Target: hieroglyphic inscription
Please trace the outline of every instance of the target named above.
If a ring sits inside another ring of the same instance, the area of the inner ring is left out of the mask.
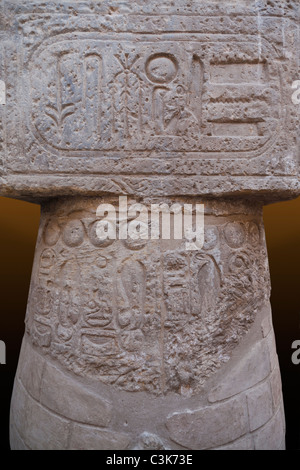
[[[96,244],[95,227],[97,220],[90,212],[78,211],[64,217],[50,218],[45,221],[43,235],[32,285],[33,292],[26,321],[33,343],[42,350],[79,375],[96,377],[103,382],[130,391],[148,391],[157,394],[173,391],[188,396],[196,393],[210,375],[228,360],[233,349],[249,328],[266,294],[259,281],[264,275],[264,266],[259,263],[262,243],[259,225],[245,215],[240,221],[215,221],[207,226],[203,251],[187,252],[180,240],[165,249],[160,239],[131,245],[127,240],[112,240],[104,246]]]
[[[200,35],[190,42],[180,36],[176,42],[165,39],[156,44],[149,37],[138,43],[127,41],[107,40],[86,34],[79,34],[76,40],[64,34],[39,47],[29,62],[32,92],[32,107],[33,131],[42,144],[52,149],[78,155],[84,152],[111,151],[153,150],[160,151],[199,151],[211,155],[221,151],[231,156],[238,152],[251,156],[258,151],[263,151],[276,136],[276,131],[281,124],[280,91],[279,72],[271,59],[274,52],[267,42],[263,41],[258,55],[255,44],[232,40],[221,42],[212,37],[204,38]]]

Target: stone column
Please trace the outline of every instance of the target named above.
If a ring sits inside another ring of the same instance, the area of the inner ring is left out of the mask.
[[[209,449],[213,448],[244,449],[284,449],[284,419],[280,378],[269,301],[269,278],[261,209],[260,205],[241,201],[205,201],[205,243],[202,250],[186,251],[184,240],[99,240],[96,234],[96,208],[103,202],[117,205],[113,198],[77,198],[44,204],[33,271],[26,322],[26,328],[14,390],[11,415],[11,440],[13,448],[104,449]],[[182,204],[195,201],[175,199]],[[176,202],[165,198],[165,203]]]
[[[41,203],[42,214],[26,318],[26,328],[11,404],[11,447],[20,449],[283,449],[285,430],[281,383],[269,302],[270,288],[262,215],[262,205],[299,196],[299,112],[292,99],[294,81],[299,80],[299,17],[298,0],[271,2],[253,0],[193,1],[86,1],[21,2],[10,0],[0,3],[2,23],[0,61],[0,77],[6,88],[5,105],[0,107],[0,141],[1,145],[0,194]],[[205,244],[200,250],[186,250],[185,240],[100,240],[96,232],[99,204],[118,205],[118,196],[127,196],[131,204],[205,204]]]

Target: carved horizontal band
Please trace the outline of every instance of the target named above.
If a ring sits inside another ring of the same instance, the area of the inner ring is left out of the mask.
[[[31,101],[33,130],[40,143],[55,151],[78,155],[100,151],[111,152],[120,151],[125,152],[146,151],[169,152],[196,151],[211,155],[223,153],[230,157],[237,155],[253,156],[262,153],[275,138],[281,124],[281,92],[279,71],[275,52],[267,42],[230,40],[224,41],[213,35],[207,36],[197,35],[192,41],[185,35],[181,35],[174,41],[166,37],[154,42],[151,36],[138,41],[90,35],[81,33],[75,41],[68,35],[59,35],[37,49],[29,63],[31,86]]]

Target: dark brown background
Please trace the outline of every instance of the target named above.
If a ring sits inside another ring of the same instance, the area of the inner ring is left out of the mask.
[[[272,284],[272,298],[273,318],[282,375],[287,427],[287,449],[293,449],[300,448],[300,365],[296,366],[292,364],[291,359],[292,352],[291,346],[294,340],[300,340],[300,198],[294,201],[271,205],[265,208],[264,214]],[[0,450],[9,450],[8,422],[10,399],[20,346],[24,330],[24,319],[36,238],[38,229],[40,210],[39,206],[5,198],[0,198],[0,339],[6,343],[7,351],[7,365],[0,365]]]

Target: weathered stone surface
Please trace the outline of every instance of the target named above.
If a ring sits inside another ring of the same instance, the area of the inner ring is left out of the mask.
[[[169,431],[171,439],[183,446],[192,449],[204,449],[222,445],[234,440],[247,433],[249,429],[247,407],[245,397],[235,399],[223,404],[214,405],[193,411],[192,410],[176,413],[169,417],[166,424]]]
[[[45,2],[18,2],[4,1],[1,7],[1,77],[7,85],[6,105],[1,107],[1,135],[3,154],[0,191],[4,195],[35,198],[62,195],[112,193],[151,195],[226,195],[241,194],[248,197],[250,191],[262,194],[265,199],[272,200],[299,194],[297,137],[299,132],[299,114],[292,100],[291,80],[298,78],[299,16],[297,0],[280,2],[280,8],[266,2],[244,1],[151,1],[150,8],[142,1]]]
[[[115,204],[118,200],[86,198],[52,203],[44,206],[41,223],[41,234],[37,247],[26,321],[26,329],[31,341],[42,354],[49,355],[75,374],[96,379],[106,384],[128,391],[146,391],[158,395],[172,391],[187,396],[195,395],[209,377],[227,361],[241,338],[249,331],[258,310],[268,297],[268,284],[262,285],[260,280],[268,277],[261,254],[265,249],[260,229],[261,212],[248,205],[239,208],[226,204],[215,206],[207,202],[206,244],[202,251],[186,251],[183,240],[175,240],[162,244],[160,240],[108,240],[108,244],[98,246],[93,230],[97,222],[96,209],[101,202]],[[230,387],[238,388],[231,393],[237,393],[265,378],[270,371],[264,346],[258,343],[249,359],[245,356],[244,374],[236,373],[236,380],[241,380],[241,385],[236,387],[234,377],[230,379]],[[51,369],[47,365],[41,401],[51,408],[60,406],[66,413],[70,406],[58,399],[59,383],[65,383],[65,378],[46,377]],[[229,214],[240,209],[239,222]],[[52,394],[52,383],[58,383]],[[181,205],[188,200],[176,201]],[[55,370],[58,377],[62,374]]]
[[[278,363],[276,367],[273,371],[270,377],[271,390],[272,394],[274,410],[275,409],[279,408],[278,407],[282,402],[282,386],[279,366]]]
[[[12,397],[12,401],[13,405],[10,411],[10,427],[14,426],[20,436],[20,437],[24,439],[26,432],[25,434],[27,419],[27,415],[29,407],[29,403],[28,398],[29,396],[20,383],[16,378],[14,385]],[[14,440],[13,440],[15,433],[11,429],[11,446],[14,447]],[[18,435],[17,438],[18,441]]]
[[[86,390],[75,381],[70,379],[64,373],[47,363],[43,377],[40,400],[43,405],[57,413],[76,421],[97,426],[104,426],[108,425],[111,419],[112,409],[111,404],[101,397]]]
[[[251,435],[247,435],[247,436],[241,438],[227,445],[215,448],[212,450],[254,450],[254,441],[252,436]]]
[[[10,425],[10,442],[13,443],[14,449],[15,450],[30,450],[29,447],[26,446],[17,429],[13,421],[14,420],[11,420]]]
[[[130,443],[130,439],[128,435],[112,431],[103,430],[87,426],[83,426],[77,424],[73,426],[70,441],[70,450],[119,450],[126,449]]]
[[[137,445],[134,448],[134,450],[168,450],[163,441],[156,435],[146,432],[144,432],[139,438]]]
[[[26,427],[23,431],[25,435],[25,443],[33,450],[64,450],[67,448],[68,438],[70,430],[70,423],[64,419],[60,418],[60,417],[49,412],[38,404],[29,399]]]
[[[235,395],[255,385],[266,378],[271,373],[268,349],[266,341],[260,341],[253,345],[240,361],[232,372],[227,376],[223,382],[210,392],[209,397],[209,401],[212,402],[220,401]]]
[[[262,331],[262,335],[264,338],[268,336],[268,335],[271,331],[273,327],[272,320],[272,314],[271,309],[269,304],[266,309],[268,313],[265,316],[262,322],[261,327]]]
[[[22,358],[20,372],[18,375],[24,387],[30,395],[34,398],[39,401],[40,397],[41,389],[41,385],[43,372],[46,364],[45,359],[34,351],[30,346],[26,340],[24,337],[23,346],[19,356]]]
[[[264,425],[268,421],[272,418],[273,414],[273,403],[270,385],[271,384],[267,381],[262,384],[255,387],[248,392],[247,393],[247,401],[249,416],[250,430],[253,431]]]
[[[272,371],[278,364],[278,357],[276,347],[275,336],[272,330],[267,337],[266,340],[268,346],[269,354],[271,369]]]
[[[43,442],[46,438],[48,413],[50,417],[50,442],[56,425],[60,436],[62,422],[56,420],[57,415],[74,426],[81,423],[80,435],[88,434],[81,446],[116,448],[119,434],[133,448],[211,448],[223,446],[249,446],[251,438],[234,443],[249,432],[246,389],[266,379],[271,372],[267,338],[262,339],[260,312],[264,312],[269,293],[268,274],[264,257],[265,245],[261,225],[261,212],[256,204],[206,201],[206,237],[203,251],[186,252],[183,241],[141,240],[111,240],[103,246],[95,236],[96,210],[100,202],[116,202],[110,198],[79,198],[44,204],[33,272],[26,321],[26,339],[20,365],[25,362],[26,379],[23,384],[28,391],[40,388],[39,405],[45,424]],[[26,438],[27,413],[34,414],[36,405],[21,387],[22,398],[13,398],[12,410],[17,416]],[[235,349],[254,327],[256,332],[252,342],[246,342],[239,364],[230,369],[230,359]],[[181,429],[175,422],[188,409],[200,411],[188,428]],[[208,393],[211,400],[224,400],[235,394],[237,399],[210,406],[200,406],[199,401],[207,400]],[[218,372],[226,362],[229,366],[227,375],[220,390]],[[130,439],[133,431],[135,436],[155,435],[155,439]],[[201,428],[204,422],[205,434],[193,434],[193,426]],[[32,371],[26,369],[33,363],[38,381],[30,379]],[[171,432],[166,434],[165,423],[171,415],[175,416],[168,428]],[[78,447],[79,439],[74,434],[73,448]],[[209,379],[211,384],[209,390],[202,392]],[[133,392],[139,407],[132,403]],[[33,440],[26,441],[27,446],[33,447]],[[87,390],[84,385],[84,379],[90,384]],[[182,204],[189,199],[176,200]],[[106,426],[100,433],[99,426]],[[36,446],[45,445],[39,441]]]
[[[285,430],[284,417],[282,407],[280,407],[275,416],[262,428],[254,434],[255,450],[285,450]]]
[[[29,396],[21,384],[15,381],[13,398],[14,406],[11,413],[11,419],[15,426],[19,434],[26,446],[33,450],[59,450],[66,449],[67,445],[70,428],[70,422],[50,412],[44,408]],[[16,445],[14,439],[15,434],[12,431],[12,438],[11,445],[12,449],[21,445],[16,434]]]
[[[299,0],[265,1],[247,0],[157,0],[31,1],[8,0],[0,3],[0,80],[7,96],[0,96],[0,194],[42,203],[42,214],[26,317],[26,341],[22,350],[12,402],[12,447],[37,449],[96,448],[198,449],[207,448],[283,448],[284,430],[281,385],[269,304],[270,287],[262,215],[262,204],[299,195],[299,110],[292,100],[292,81],[299,79]],[[128,196],[128,204],[205,204],[205,241],[202,250],[187,250],[184,240],[150,239],[122,239],[101,241],[97,236],[97,208],[100,203],[117,205],[120,194]]]

